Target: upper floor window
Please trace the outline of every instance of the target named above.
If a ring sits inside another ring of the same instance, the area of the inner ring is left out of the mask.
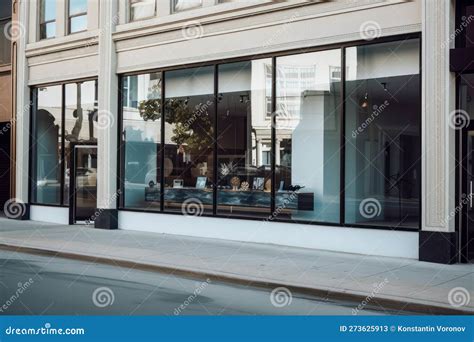
[[[156,13],[156,0],[131,0],[130,3],[130,20],[133,21],[147,18],[154,17]]]
[[[68,7],[68,33],[74,33],[87,30],[87,0],[70,0]]]
[[[51,38],[55,37],[56,33],[56,4],[55,0],[40,0],[40,19],[39,17],[40,24],[40,39],[44,39]]]
[[[9,29],[12,30],[11,23],[11,1],[4,1],[0,3],[0,33],[4,33],[0,35],[0,65],[5,64],[10,64],[11,60],[11,38],[9,33]]]
[[[173,13],[180,12],[191,9],[199,8],[202,7],[202,0],[172,0],[172,7]]]

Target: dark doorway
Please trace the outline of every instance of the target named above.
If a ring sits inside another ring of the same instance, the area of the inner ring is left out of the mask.
[[[460,212],[459,229],[460,256],[462,262],[470,262],[474,261],[474,165],[474,74],[461,74],[459,78],[458,98],[459,100],[457,113],[458,117],[456,121],[459,139],[459,159],[458,164],[460,180],[459,184],[458,199],[456,210]]]
[[[10,171],[11,167],[10,150],[10,123],[0,123],[0,214],[3,213],[4,208],[5,204],[10,198]]]
[[[74,145],[72,148],[72,156],[70,178],[70,200],[72,200],[72,205],[70,205],[70,219],[72,224],[81,223],[89,223],[94,221],[95,214],[97,206],[97,146],[89,145]]]

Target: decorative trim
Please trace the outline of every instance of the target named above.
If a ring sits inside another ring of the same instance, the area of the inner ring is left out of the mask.
[[[423,107],[422,127],[423,141],[423,188],[422,195],[424,199],[423,204],[423,229],[443,231],[449,230],[448,224],[445,219],[448,215],[446,198],[448,197],[449,185],[447,181],[447,149],[449,144],[447,119],[448,113],[447,96],[450,92],[449,79],[449,49],[445,46],[449,38],[449,19],[450,1],[443,1],[423,0],[423,79],[422,83],[423,93],[422,99]]]
[[[38,62],[33,62],[29,63],[29,67],[32,67],[41,65],[52,64],[61,62],[65,61],[70,60],[80,59],[89,57],[98,56],[98,53],[88,53],[86,54],[73,56],[67,57],[44,61]]]
[[[54,38],[34,43],[27,44],[25,51],[25,54],[27,58],[58,52],[80,48],[83,48],[89,46],[98,45],[99,36],[100,30],[94,30],[62,37]]]
[[[93,71],[84,72],[80,73],[76,73],[68,75],[63,75],[44,78],[38,79],[29,79],[28,82],[28,86],[36,86],[38,85],[59,82],[63,82],[71,80],[81,79],[86,78],[97,77],[98,73],[98,69]]]
[[[291,22],[298,22],[347,13],[355,12],[367,9],[388,6],[406,2],[404,1],[394,1],[389,3],[379,0],[376,2],[372,1],[369,5],[362,4],[355,7],[353,3],[348,2],[332,4],[326,11],[305,16],[291,18]],[[145,27],[141,26],[140,29],[125,31],[118,31],[113,34],[113,39],[117,42],[123,40],[138,38],[149,35],[153,35],[173,31],[181,30],[184,24],[187,20],[181,20],[168,23],[156,24],[152,27]],[[314,3],[298,3],[272,9],[265,8],[260,11],[251,11],[245,15],[223,16],[208,16],[201,18],[193,18],[198,21],[201,26],[232,20],[239,19],[250,16],[254,16],[260,14],[266,14],[278,10],[301,7],[303,6],[314,5]],[[225,30],[203,35],[201,38],[262,28],[278,26],[289,22],[289,17],[285,19],[268,23],[258,24],[230,30]],[[163,42],[157,42],[153,44],[142,45],[130,48],[117,49],[117,52],[139,49],[146,47],[155,46],[183,41],[187,39],[181,36],[180,38]]]
[[[338,35],[308,40],[296,41],[289,43],[278,44],[272,45],[264,50],[260,47],[248,49],[241,49],[234,51],[229,51],[213,54],[209,54],[205,56],[198,56],[192,60],[188,58],[175,58],[160,62],[158,66],[155,62],[134,65],[133,67],[127,66],[119,66],[116,73],[122,73],[139,71],[161,67],[166,67],[211,60],[217,60],[227,58],[232,58],[244,56],[250,56],[270,52],[275,52],[296,49],[301,49],[340,43],[360,40],[360,33],[352,33],[350,34]],[[385,37],[403,34],[416,33],[421,31],[421,24],[413,24],[404,26],[388,28],[382,30],[381,37]],[[161,42],[163,43],[153,45],[169,44],[171,42]]]

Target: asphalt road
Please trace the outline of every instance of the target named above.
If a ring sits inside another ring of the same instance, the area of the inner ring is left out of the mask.
[[[351,315],[353,309],[360,303],[347,303],[331,302],[294,293],[290,294],[282,290],[272,295],[272,291],[263,289],[210,281],[192,279],[164,274],[54,257],[33,255],[0,250],[0,315],[185,315]],[[394,312],[371,309],[367,306],[357,314],[366,315],[398,314]]]

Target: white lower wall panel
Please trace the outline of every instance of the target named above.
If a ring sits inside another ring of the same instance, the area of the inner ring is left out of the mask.
[[[119,229],[151,232],[200,237],[289,246],[352,253],[418,259],[418,232],[409,232],[385,230],[352,228],[269,222],[246,220],[204,217],[198,217],[164,214],[119,211]]]
[[[32,205],[30,208],[30,220],[44,222],[62,224],[69,224],[69,208],[56,207],[40,206],[36,206]]]

